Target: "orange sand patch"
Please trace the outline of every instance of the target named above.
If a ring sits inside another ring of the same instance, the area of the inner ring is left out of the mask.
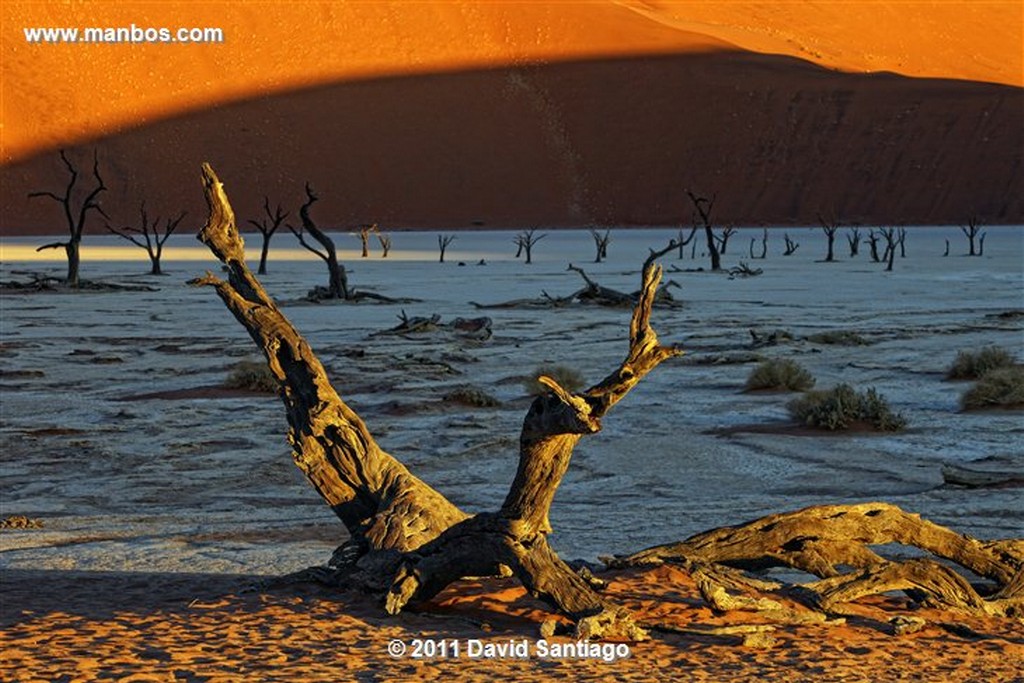
[[[391,658],[385,649],[390,639],[479,639],[494,644],[527,638],[532,645],[548,612],[511,581],[468,581],[451,588],[420,613],[388,618],[372,600],[356,594],[331,594],[317,586],[294,586],[263,593],[238,592],[256,577],[214,575],[78,573],[8,570],[3,575],[0,621],[0,679],[21,681],[90,680],[266,681],[413,680],[488,681],[498,679],[526,681],[566,680],[637,681],[680,679],[696,681],[751,680],[826,681],[898,680],[961,681],[1011,681],[1019,677],[1024,656],[1024,634],[1018,621],[952,616],[927,610],[912,613],[929,621],[921,632],[903,636],[888,635],[888,617],[906,612],[902,598],[876,599],[854,607],[845,626],[781,626],[771,634],[775,644],[763,649],[742,646],[739,637],[657,633],[651,642],[632,644],[630,658],[614,662],[596,661],[429,659]],[[715,615],[702,604],[691,580],[677,569],[665,568],[619,574],[609,590],[613,598],[633,608],[645,619],[685,628],[711,624],[755,624],[762,620],[752,614]]]

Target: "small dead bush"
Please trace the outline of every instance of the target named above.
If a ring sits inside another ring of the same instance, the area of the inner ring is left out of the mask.
[[[971,388],[964,393],[961,399],[961,405],[964,410],[973,410],[991,408],[1019,408],[1024,407],[1024,366],[1001,367],[987,371]]]
[[[267,393],[276,393],[278,388],[277,381],[265,363],[257,361],[245,360],[238,363],[233,366],[224,382],[225,388]]]
[[[960,351],[947,373],[947,378],[954,380],[980,379],[989,372],[996,369],[1008,367],[1014,365],[1014,360],[1010,353],[1004,349],[994,346],[989,346],[975,352],[965,351]]]
[[[897,431],[905,427],[906,421],[903,416],[892,411],[885,399],[871,387],[864,393],[859,393],[847,384],[841,384],[827,391],[812,391],[791,401],[788,406],[791,416],[808,427],[833,431],[848,429],[859,424],[866,424],[879,431]]]
[[[584,388],[585,381],[581,373],[576,369],[561,365],[544,365],[536,368],[529,379],[524,381],[524,387],[528,394],[536,396],[541,395],[549,391],[548,387],[539,382],[538,378],[543,375],[553,378],[559,385],[568,391],[574,392]]]
[[[474,387],[464,386],[466,387],[458,387],[450,391],[444,396],[443,400],[448,403],[454,403],[467,406],[478,407],[496,407],[501,405],[501,401],[484,391]]]
[[[746,390],[751,391],[760,390],[805,391],[810,389],[815,385],[815,380],[811,374],[795,361],[787,359],[771,359],[761,363],[751,372],[746,382]]]

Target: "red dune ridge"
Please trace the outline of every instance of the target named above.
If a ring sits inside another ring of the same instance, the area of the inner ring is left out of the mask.
[[[0,234],[62,232],[59,213],[51,202],[25,199],[30,190],[63,188],[66,176],[54,150],[64,146],[83,169],[96,148],[110,189],[103,202],[115,222],[131,221],[142,197],[155,209],[203,214],[196,176],[199,162],[210,160],[228,183],[241,216],[258,215],[264,195],[296,207],[307,179],[321,193],[317,214],[330,227],[376,221],[387,227],[664,224],[689,222],[684,187],[718,195],[718,220],[745,224],[812,223],[819,212],[867,222],[957,223],[976,213],[988,222],[1022,222],[1022,6],[1019,2],[783,3],[725,2],[460,3],[322,3],[181,5],[97,2],[56,4],[8,2],[3,5],[3,180]],[[222,27],[223,44],[29,45],[21,29],[34,26]]]

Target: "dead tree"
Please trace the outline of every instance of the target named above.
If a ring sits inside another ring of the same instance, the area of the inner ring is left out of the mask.
[[[98,201],[98,195],[107,189],[98,169],[98,155],[94,149],[93,175],[95,179],[95,187],[87,192],[83,198],[76,197],[75,188],[78,178],[78,172],[67,156],[64,150],[60,150],[59,155],[68,171],[70,178],[62,196],[50,191],[40,191],[29,193],[27,198],[44,197],[50,198],[61,204],[67,224],[69,239],[65,242],[54,242],[38,247],[37,252],[48,249],[61,247],[65,249],[68,263],[67,275],[65,285],[78,288],[79,284],[80,244],[88,216],[90,211],[95,211],[109,220],[109,216],[104,212]]]
[[[943,255],[943,257],[948,257],[950,252],[950,243],[948,238],[946,239],[945,240],[945,249]]]
[[[985,239],[987,235],[987,231],[979,236],[979,244],[978,257],[983,256],[984,246]]]
[[[373,224],[369,225],[364,225],[359,227],[359,235],[361,242],[361,257],[366,259],[369,255],[369,241],[370,235],[379,232],[377,224]]]
[[[184,211],[174,219],[168,218],[161,229],[159,216],[150,223],[148,217],[144,200],[140,204],[140,227],[128,226],[118,229],[107,224],[106,228],[111,232],[127,240],[146,251],[151,263],[151,275],[162,275],[161,262],[163,248],[165,243],[186,215]],[[136,236],[141,236],[141,240]]]
[[[547,234],[535,235],[536,229],[530,229],[522,231],[516,235],[515,240],[518,246],[517,257],[524,252],[526,257],[525,264],[532,264],[532,248],[539,240],[544,238]]]
[[[879,262],[880,260],[878,249],[879,236],[874,229],[870,229],[868,237],[871,258],[873,262]]]
[[[595,243],[595,249],[596,253],[594,263],[600,263],[605,258],[607,258],[607,251],[610,240],[610,229],[606,230],[603,235],[596,229],[591,229],[590,233]]]
[[[227,281],[208,273],[190,284],[212,287],[258,346],[281,389],[294,461],[350,533],[331,559],[332,570],[318,568],[314,575],[335,585],[374,591],[384,598],[384,608],[390,615],[433,597],[451,583],[467,576],[515,575],[529,591],[574,621],[578,639],[644,639],[646,634],[629,613],[595,591],[599,579],[571,570],[547,544],[550,505],[581,437],[601,431],[603,417],[652,370],[681,351],[662,346],[649,322],[661,273],[654,259],[675,246],[649,256],[642,270],[641,293],[631,315],[627,357],[606,378],[583,392],[572,393],[547,376],[539,379],[551,391],[533,400],[520,434],[518,470],[500,509],[470,516],[408,470],[377,443],[364,421],[338,395],[318,358],[247,267],[242,243],[223,186],[207,164],[202,175],[211,215],[198,237],[226,267]],[[706,601],[715,609],[756,609],[769,619],[796,619],[775,601],[731,596],[726,590],[786,591],[776,582],[747,578],[739,570],[779,565],[795,567],[823,578],[794,594],[819,614],[860,596],[892,590],[954,610],[991,615],[1019,615],[1024,607],[1024,540],[982,542],[925,521],[883,502],[853,505],[816,507],[704,532],[681,542],[607,561],[610,566],[634,566],[672,562],[695,577]],[[886,561],[869,547],[894,543],[913,545],[950,560],[995,583],[995,592],[984,597],[957,573],[930,560]]]
[[[761,242],[761,251],[760,255],[756,255],[754,251],[754,246],[756,242],[756,238],[751,238],[749,247],[750,259],[765,259],[767,254],[768,230],[764,227]]]
[[[897,232],[897,243],[899,247],[900,251],[900,258],[906,258],[905,246],[906,236],[906,228],[900,227]]]
[[[792,255],[798,248],[800,246],[799,243],[793,241],[788,235],[787,233],[784,234],[785,248],[783,255],[786,256]]]
[[[853,227],[846,235],[849,247],[849,254],[851,258],[857,256],[859,252],[859,247],[861,239],[861,235],[858,227]]]
[[[651,548],[629,556],[606,559],[609,566],[620,568],[673,563],[694,574],[703,598],[718,611],[741,609],[756,611],[771,620],[789,621],[801,617],[787,612],[774,600],[731,596],[725,589],[762,591],[795,598],[816,612],[833,612],[840,605],[864,596],[902,589],[916,602],[962,613],[992,616],[1019,615],[1024,608],[1024,540],[982,541],[949,530],[887,503],[872,502],[849,505],[824,505],[768,516],[748,523],[700,533],[684,541]],[[912,545],[993,581],[996,590],[984,598],[962,575],[928,557],[888,561],[872,549],[890,544]],[[760,570],[776,566],[794,568],[822,579],[799,587],[799,592],[785,584],[748,578],[735,569]]]
[[[439,262],[443,263],[444,261],[446,250],[450,243],[456,239],[456,235],[452,234],[450,235],[438,235],[437,238],[439,249]]]
[[[698,228],[695,224],[692,228],[688,236],[684,237],[682,227],[678,231],[678,235],[676,241],[678,249],[678,259],[684,259],[684,247],[693,242],[695,250],[696,245],[695,238]],[[691,260],[693,257],[691,253]]]
[[[266,195],[264,198],[264,212],[267,216],[258,220],[250,219],[249,223],[256,227],[262,236],[262,242],[260,259],[258,269],[258,274],[266,274],[266,265],[269,249],[269,244],[272,237],[283,223],[289,214],[283,211],[279,203],[274,212],[270,211],[269,199]]]
[[[981,229],[976,216],[971,216],[967,226],[961,226],[961,230],[969,241],[969,251],[968,256],[979,256],[981,255],[980,251],[976,253],[975,245],[975,241],[981,234],[982,236]]]
[[[347,274],[343,265],[338,262],[334,241],[316,226],[309,213],[311,206],[319,199],[307,181],[305,185],[306,201],[300,208],[299,213],[301,220],[301,226],[296,227],[288,223],[289,230],[296,236],[303,247],[315,254],[326,263],[329,273],[328,288],[317,287],[310,291],[310,297],[316,300],[331,299],[351,300],[351,294],[348,287]],[[306,232],[319,243],[320,249],[309,243],[305,238]]]
[[[711,214],[716,197],[712,195],[711,199],[704,197],[699,197],[691,191],[687,190],[687,194],[700,218],[704,228],[707,247],[711,262],[711,267],[712,271],[717,271],[721,270],[721,266],[720,253],[716,245],[716,238],[714,234],[711,219]]]
[[[827,238],[827,254],[824,262],[835,262],[834,249],[834,243],[836,235],[840,227],[840,223],[834,219],[825,220],[819,213],[818,219],[822,229]]]
[[[880,230],[881,235],[886,241],[886,245],[882,260],[887,262],[886,271],[892,271],[896,250],[899,243],[899,238],[897,228],[884,228]]]
[[[392,245],[392,240],[390,236],[379,233],[378,232],[377,237],[380,244],[382,252],[381,255],[382,258],[387,258],[391,249]]]
[[[616,636],[629,639],[645,637],[630,615],[598,594],[588,581],[568,567],[545,541],[552,528],[547,514],[579,438],[600,431],[603,418],[637,383],[664,361],[682,352],[661,345],[649,321],[662,270],[651,255],[642,272],[642,294],[633,312],[626,359],[602,381],[583,392],[572,394],[548,376],[540,379],[551,391],[535,399],[522,425],[519,468],[503,504],[497,511],[468,516],[381,448],[361,418],[340,398],[308,343],[300,336],[246,265],[243,246],[222,184],[207,164],[202,175],[211,216],[198,236],[227,268],[227,282],[209,273],[191,284],[213,286],[222,300],[263,351],[270,370],[281,386],[295,462],[349,531],[350,538],[334,558],[345,579],[383,592],[386,611],[395,615],[407,605],[429,599],[451,583],[465,576],[486,576],[511,571],[533,593],[576,621],[580,637]]]
[[[719,253],[725,256],[727,249],[727,244],[731,236],[736,233],[736,229],[730,226],[723,229],[722,233],[717,237]]]

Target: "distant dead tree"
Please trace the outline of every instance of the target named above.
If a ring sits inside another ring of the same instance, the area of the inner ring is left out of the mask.
[[[595,257],[595,263],[600,263],[605,258],[607,258],[607,251],[610,240],[610,229],[606,229],[603,235],[597,229],[591,229],[590,233],[595,243],[596,256]]]
[[[516,235],[515,240],[519,247],[517,254],[525,253],[525,264],[532,264],[532,248],[539,240],[544,238],[547,234],[535,235],[536,229],[530,229],[522,231]]]
[[[145,202],[143,199],[140,203],[140,226],[128,226],[119,229],[107,224],[106,228],[111,232],[145,250],[151,262],[151,275],[162,275],[161,262],[162,252],[164,244],[178,226],[187,212],[182,212],[174,219],[168,218],[161,229],[159,216],[149,223]]]
[[[63,149],[58,153],[70,176],[69,181],[62,196],[49,191],[30,192],[27,198],[48,197],[60,203],[63,209],[70,238],[65,242],[54,242],[38,247],[35,252],[62,246],[65,250],[68,262],[68,269],[65,284],[77,288],[79,284],[80,244],[88,216],[90,211],[95,211],[109,220],[109,216],[104,212],[98,201],[99,194],[107,189],[99,172],[97,154],[94,149],[93,175],[97,184],[76,204],[74,192],[78,177],[78,173]]]
[[[944,257],[948,257],[950,252],[950,243],[948,238],[946,239],[945,240],[945,250],[943,254]]]
[[[767,254],[768,230],[764,227],[761,242],[761,251],[760,255],[755,255],[754,246],[756,242],[756,238],[751,238],[749,247],[750,257],[752,259],[765,259]]]
[[[900,251],[900,258],[906,258],[905,248],[906,234],[907,234],[905,228],[901,227],[898,230],[897,244],[898,244]]]
[[[981,234],[979,237],[979,244],[978,257],[983,256],[984,246],[985,239],[988,233],[986,232]]]
[[[798,248],[800,246],[799,243],[795,242],[789,237],[788,233],[785,233],[784,236],[785,245],[784,256],[788,256],[793,254]]]
[[[255,227],[262,234],[262,243],[258,274],[266,274],[266,264],[268,256],[269,246],[270,240],[282,224],[289,214],[283,211],[279,203],[275,210],[271,213],[269,199],[266,195],[264,198],[264,212],[267,216],[258,220],[250,219],[248,222]]]
[[[369,255],[369,241],[370,235],[379,232],[377,224],[372,224],[368,225],[359,226],[359,235],[361,242],[361,257],[366,259]]]
[[[300,209],[301,226],[297,227],[290,224],[286,225],[305,248],[315,254],[326,263],[329,273],[328,288],[317,287],[310,291],[310,296],[315,299],[337,299],[350,300],[350,295],[347,279],[347,274],[343,265],[338,262],[335,245],[332,239],[316,226],[309,214],[310,207],[319,199],[307,181],[305,188],[307,199]],[[305,238],[307,232],[321,247],[319,248],[309,243]]]
[[[827,238],[827,254],[825,259],[826,263],[835,261],[834,250],[834,243],[836,235],[841,226],[839,222],[834,217],[827,220],[819,213],[818,218],[821,227]]]
[[[981,233],[981,229],[976,216],[971,216],[967,226],[961,226],[961,230],[969,240],[969,252],[968,256],[980,256],[982,255],[980,251],[976,252],[975,245],[975,239],[979,237],[979,235],[983,237],[984,233]]]
[[[878,249],[879,236],[874,229],[870,229],[868,237],[868,241],[870,249],[870,254],[873,262],[879,262],[880,260]]]
[[[861,235],[858,227],[854,227],[846,235],[849,247],[849,251],[850,257],[856,257],[859,252],[859,246],[861,239]]]
[[[387,258],[391,248],[392,244],[392,240],[390,236],[378,232],[377,237],[382,249],[382,258]]]
[[[736,233],[736,229],[730,226],[725,228],[717,239],[719,252],[721,255],[725,255],[727,250],[727,244],[731,236]]]
[[[721,270],[721,264],[720,253],[716,245],[716,238],[714,234],[711,219],[711,214],[716,197],[713,195],[710,199],[695,195],[692,191],[686,190],[687,194],[700,218],[704,228],[707,247],[711,262],[711,267],[712,271],[717,271]]]
[[[684,259],[684,248],[692,242],[694,242],[694,250],[696,245],[694,241],[698,228],[695,224],[692,228],[688,236],[684,237],[682,228],[679,229],[677,239],[673,241],[677,244],[678,250],[678,259]]]
[[[446,250],[449,245],[456,237],[456,235],[453,234],[449,235],[438,235],[437,239],[440,253],[439,260],[440,264],[444,262],[445,254]]]
[[[887,263],[886,270],[892,272],[896,249],[899,243],[898,229],[890,227],[880,229],[881,236],[886,240],[886,247],[882,259]]]

